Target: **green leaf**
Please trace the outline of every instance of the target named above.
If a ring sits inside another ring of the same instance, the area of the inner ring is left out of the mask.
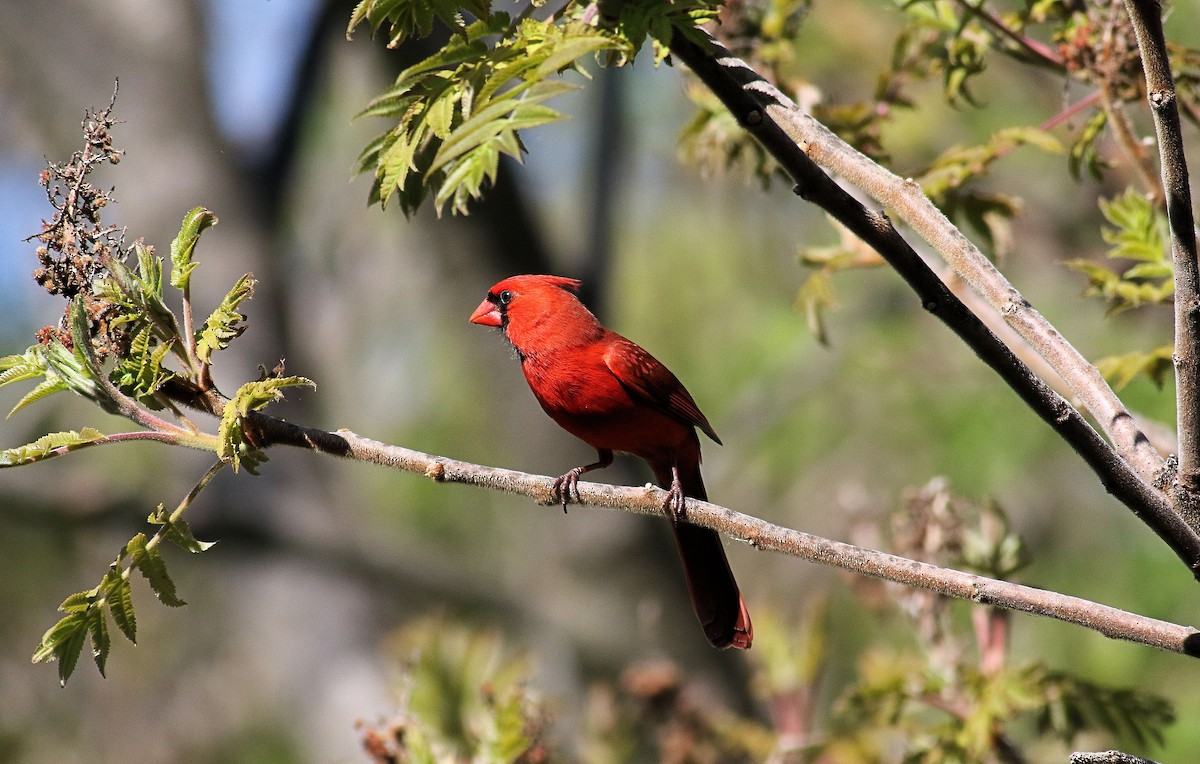
[[[415,35],[424,37],[431,35],[434,19],[439,20],[458,35],[467,32],[459,13],[460,9],[480,18],[487,18],[490,13],[490,2],[486,0],[361,0],[352,11],[346,34],[348,39],[357,27],[364,22],[368,23],[374,35],[386,24],[390,27],[388,47],[396,47],[409,37]]]
[[[102,284],[99,288],[105,299],[124,307],[124,314],[115,320],[130,323],[135,327],[149,325],[160,340],[171,343],[179,339],[178,322],[174,314],[165,304],[162,297],[162,259],[153,253],[153,249],[138,242],[134,246],[138,260],[137,273],[132,272],[119,260],[113,260],[107,264],[110,278],[106,285]]]
[[[218,456],[222,461],[231,462],[236,472],[243,465],[253,474],[255,465],[266,460],[265,455],[253,444],[246,441],[242,421],[252,411],[260,410],[271,403],[282,398],[284,388],[302,386],[316,388],[315,383],[304,377],[290,376],[286,377],[272,377],[243,384],[225,406],[218,432],[219,442]]]
[[[111,644],[105,612],[102,608],[94,608],[88,612],[87,620],[88,630],[90,635],[93,658],[101,675],[105,676],[106,663]]]
[[[398,194],[402,211],[411,215],[431,191],[440,208],[452,198],[454,212],[466,213],[468,200],[479,197],[486,182],[493,179],[501,152],[519,157],[522,151],[518,131],[564,118],[556,112],[537,103],[575,88],[567,83],[546,81],[558,72],[577,68],[581,56],[626,45],[619,37],[581,22],[554,24],[525,17],[513,30],[506,14],[485,13],[475,22],[461,29],[441,50],[401,73],[392,88],[372,100],[363,113],[396,119],[397,125],[367,146],[358,159],[359,170],[375,169],[370,198],[385,206]],[[370,19],[370,11],[363,9],[361,18]],[[500,39],[491,46],[487,40],[498,35]],[[405,13],[419,13],[419,8],[411,7]],[[413,15],[408,25],[420,25]]]
[[[88,622],[85,612],[73,612],[62,618],[43,635],[41,642],[32,657],[32,662],[59,661],[58,672],[60,684],[64,685],[73,673],[75,669],[88,633]]]
[[[245,316],[238,312],[241,303],[252,297],[256,282],[251,274],[244,274],[234,285],[226,295],[220,304],[207,319],[203,327],[197,334],[197,356],[202,363],[209,364],[213,354],[228,347],[230,343],[245,331]]]
[[[198,553],[206,551],[216,544],[216,542],[204,542],[195,538],[186,520],[179,518],[172,520],[164,505],[160,503],[154,512],[149,515],[147,519],[149,523],[163,526],[166,537],[182,548],[193,553]]]
[[[1109,166],[1101,155],[1099,144],[1104,135],[1104,128],[1107,123],[1107,113],[1102,109],[1098,109],[1085,124],[1068,154],[1068,169],[1072,177],[1079,181],[1083,169],[1086,168],[1091,176],[1097,180],[1101,179],[1104,170]]]
[[[142,280],[147,292],[160,300],[162,296],[162,260],[154,255],[153,249],[138,242],[134,245],[138,263],[138,275]]]
[[[130,642],[136,644],[137,630],[137,622],[132,597],[132,587],[129,581],[121,575],[120,571],[114,569],[105,579],[106,583],[101,585],[105,592],[105,598],[114,621],[120,630]]]
[[[11,416],[21,409],[35,402],[58,392],[70,390],[69,386],[61,379],[56,375],[38,384],[35,388],[21,398],[7,416]]]
[[[0,387],[12,383],[45,376],[47,369],[41,345],[35,345],[27,350],[24,354],[7,356],[0,359]]]
[[[91,400],[109,402],[107,397],[101,390],[91,369],[95,367],[82,348],[78,344],[73,352],[58,342],[53,342],[43,346],[46,363],[50,371],[67,389]],[[85,343],[91,341],[85,338]]]
[[[1102,229],[1102,235],[1105,241],[1113,246],[1108,252],[1109,258],[1128,258],[1161,265],[1170,273],[1171,269],[1167,254],[1166,237],[1166,218],[1147,197],[1130,188],[1122,195],[1116,198],[1099,200],[1101,212],[1112,226]]]
[[[91,443],[107,437],[102,433],[88,426],[78,432],[74,431],[56,432],[45,435],[26,445],[0,451],[0,467],[10,467],[30,463],[60,455],[75,447]],[[60,449],[64,450],[56,453]]]
[[[1163,345],[1149,352],[1136,351],[1122,355],[1105,357],[1096,362],[1096,367],[1105,378],[1111,382],[1118,392],[1140,375],[1148,377],[1157,387],[1161,388],[1174,367],[1172,345]]]
[[[1067,261],[1068,266],[1085,274],[1090,284],[1086,294],[1101,296],[1110,302],[1109,312],[1114,313],[1148,304],[1169,303],[1174,295],[1173,269],[1167,248],[1166,217],[1145,196],[1129,188],[1122,196],[1099,200],[1101,211],[1108,223],[1101,231],[1103,239],[1111,245],[1107,253],[1108,259],[1136,261],[1120,274],[1110,268],[1082,260]]]
[[[824,268],[810,274],[797,292],[796,303],[804,312],[809,331],[820,344],[828,346],[829,342],[824,319],[825,311],[837,305],[836,293],[833,287],[831,270]]]
[[[170,280],[172,286],[183,291],[188,291],[191,273],[198,264],[191,259],[200,236],[205,230],[218,222],[217,216],[203,207],[195,207],[184,217],[178,236],[172,241],[170,249],[172,268]]]
[[[60,605],[58,610],[66,613],[81,612],[86,610],[93,605],[97,598],[98,591],[94,589],[89,591],[79,592],[68,596]]]
[[[167,571],[165,562],[156,546],[149,546],[144,534],[138,533],[126,546],[126,551],[129,557],[130,566],[137,569],[147,581],[157,598],[164,604],[170,607],[181,607],[187,603],[177,597],[175,585]]]

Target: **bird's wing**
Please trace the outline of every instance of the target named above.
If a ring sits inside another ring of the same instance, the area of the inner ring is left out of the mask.
[[[720,440],[706,418],[684,386],[667,367],[635,343],[622,337],[609,346],[604,355],[604,362],[627,392],[658,410],[682,421],[698,427],[715,442],[721,444]]]

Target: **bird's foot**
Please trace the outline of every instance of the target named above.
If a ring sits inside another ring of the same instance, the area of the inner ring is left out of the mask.
[[[556,479],[552,485],[551,492],[551,498],[555,501],[561,503],[565,515],[567,512],[567,506],[570,501],[579,502],[578,483],[580,475],[585,471],[583,467],[576,467]]]
[[[674,522],[682,521],[685,517],[685,503],[686,497],[683,490],[676,470],[673,477],[672,484],[662,505],[664,513]]]

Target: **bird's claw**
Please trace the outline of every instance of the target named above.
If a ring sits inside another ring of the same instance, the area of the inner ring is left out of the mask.
[[[686,512],[685,509],[685,502],[686,498],[684,494],[681,485],[675,481],[668,491],[662,506],[663,510],[672,521],[677,522],[684,520]]]
[[[574,468],[556,479],[552,485],[551,492],[551,498],[555,501],[561,503],[565,515],[567,512],[567,504],[573,500],[579,503],[578,483],[579,477],[582,473],[581,468]]]

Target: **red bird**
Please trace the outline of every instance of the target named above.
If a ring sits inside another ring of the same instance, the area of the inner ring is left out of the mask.
[[[554,490],[565,508],[582,474],[611,465],[614,452],[630,453],[649,464],[660,486],[670,490],[663,509],[670,516],[695,614],[712,646],[749,649],[753,636],[752,626],[717,531],[680,522],[685,496],[705,501],[707,497],[700,470],[701,455],[696,426],[719,445],[719,438],[686,389],[666,367],[638,345],[603,326],[576,296],[580,281],[556,276],[525,275],[511,277],[495,284],[470,318],[472,323],[501,328],[520,358],[523,372],[539,404],[556,423],[597,450],[598,462],[572,469],[555,481]]]

